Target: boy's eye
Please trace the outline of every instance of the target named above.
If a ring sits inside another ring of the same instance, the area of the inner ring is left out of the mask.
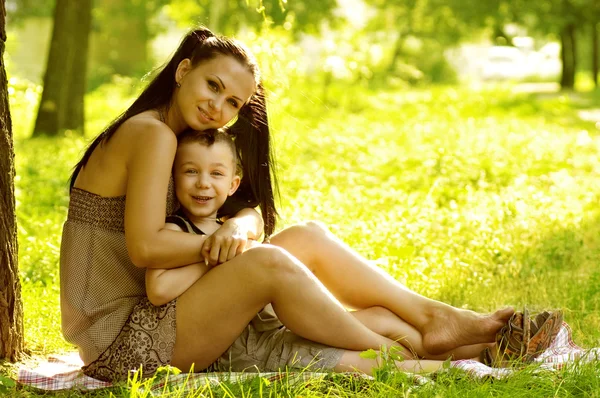
[[[212,173],[213,175],[220,176],[224,176],[224,173],[223,173],[219,171],[216,171]]]
[[[188,169],[184,172],[187,174],[197,174],[197,171],[194,169]]]

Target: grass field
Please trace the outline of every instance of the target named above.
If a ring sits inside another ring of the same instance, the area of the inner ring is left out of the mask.
[[[600,95],[594,93],[545,95],[514,94],[510,86],[468,88],[446,87],[371,92],[361,88],[329,87],[326,102],[319,99],[324,89],[307,86],[275,93],[270,115],[276,143],[281,191],[279,229],[303,220],[316,219],[325,223],[345,241],[415,291],[456,306],[485,312],[507,305],[534,309],[561,308],[573,329],[575,342],[586,347],[600,346],[600,123],[580,120],[577,113],[584,108],[600,108]],[[37,356],[74,349],[60,337],[58,266],[61,230],[68,203],[67,181],[71,168],[81,154],[86,142],[123,109],[134,93],[121,81],[87,95],[87,137],[29,139],[39,88],[13,79],[11,101],[14,125],[17,175],[16,183],[19,243],[19,265],[22,278],[27,348]],[[434,382],[420,387],[401,373],[372,381],[353,381],[340,377],[293,386],[278,382],[268,386],[258,381],[242,386],[230,385],[192,393],[198,396],[511,396],[600,396],[600,364],[573,367],[553,374],[533,375],[529,369],[504,382],[476,381],[452,372],[439,375]],[[128,386],[97,395],[144,396],[145,386]],[[35,395],[35,391],[9,389],[8,394]],[[8,366],[3,372],[9,376],[14,369]],[[187,396],[175,390],[172,396]],[[66,393],[58,396],[80,396]]]

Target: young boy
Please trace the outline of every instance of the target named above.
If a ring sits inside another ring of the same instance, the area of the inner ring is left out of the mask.
[[[175,194],[181,206],[176,215],[168,217],[165,227],[172,230],[209,235],[215,232],[220,226],[217,217],[217,212],[229,196],[235,192],[241,181],[238,171],[235,143],[228,134],[218,130],[204,131],[194,131],[190,130],[183,133],[178,139],[178,147],[174,162],[173,171]],[[211,268],[206,264],[199,263],[172,269],[146,269],[146,289],[149,301],[157,307],[174,299],[183,293],[196,281]]]

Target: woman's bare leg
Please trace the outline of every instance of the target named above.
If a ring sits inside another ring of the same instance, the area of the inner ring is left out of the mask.
[[[386,308],[382,307],[371,307],[366,309],[351,312],[352,315],[371,330],[381,335],[399,343],[407,350],[405,358],[421,358],[433,360],[445,360],[449,358],[454,360],[463,359],[470,359],[478,356],[486,347],[494,347],[495,343],[483,343],[458,347],[448,352],[435,355],[431,354],[424,349],[422,335],[417,329],[400,318],[395,314]]]
[[[195,371],[204,369],[226,351],[260,309],[270,302],[280,319],[287,327],[300,336],[326,345],[359,351],[396,343],[370,330],[343,308],[310,271],[286,251],[272,246],[264,245],[248,251],[228,262],[214,268],[200,279],[178,298],[176,316],[176,341],[171,364],[186,371],[194,364]]]
[[[442,354],[460,346],[494,341],[495,334],[506,322],[513,312],[510,308],[498,311],[490,315],[483,315],[470,311],[455,308],[446,304],[422,296],[412,291],[379,268],[371,264],[328,231],[321,223],[309,222],[305,224],[294,226],[282,231],[271,238],[272,244],[282,247],[306,265],[343,304],[358,309],[381,306],[389,309],[415,327],[423,335],[423,346],[430,354]]]

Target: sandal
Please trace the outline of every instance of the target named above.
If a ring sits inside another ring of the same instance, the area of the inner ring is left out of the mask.
[[[548,348],[558,333],[562,325],[563,314],[561,310],[551,312],[545,311],[537,315],[533,320],[530,317],[529,312],[526,307],[523,312],[517,312],[510,318],[508,322],[496,335],[497,355],[494,357],[489,347],[483,350],[480,355],[480,361],[488,366],[501,367],[507,367],[513,362],[530,363],[544,351]]]

